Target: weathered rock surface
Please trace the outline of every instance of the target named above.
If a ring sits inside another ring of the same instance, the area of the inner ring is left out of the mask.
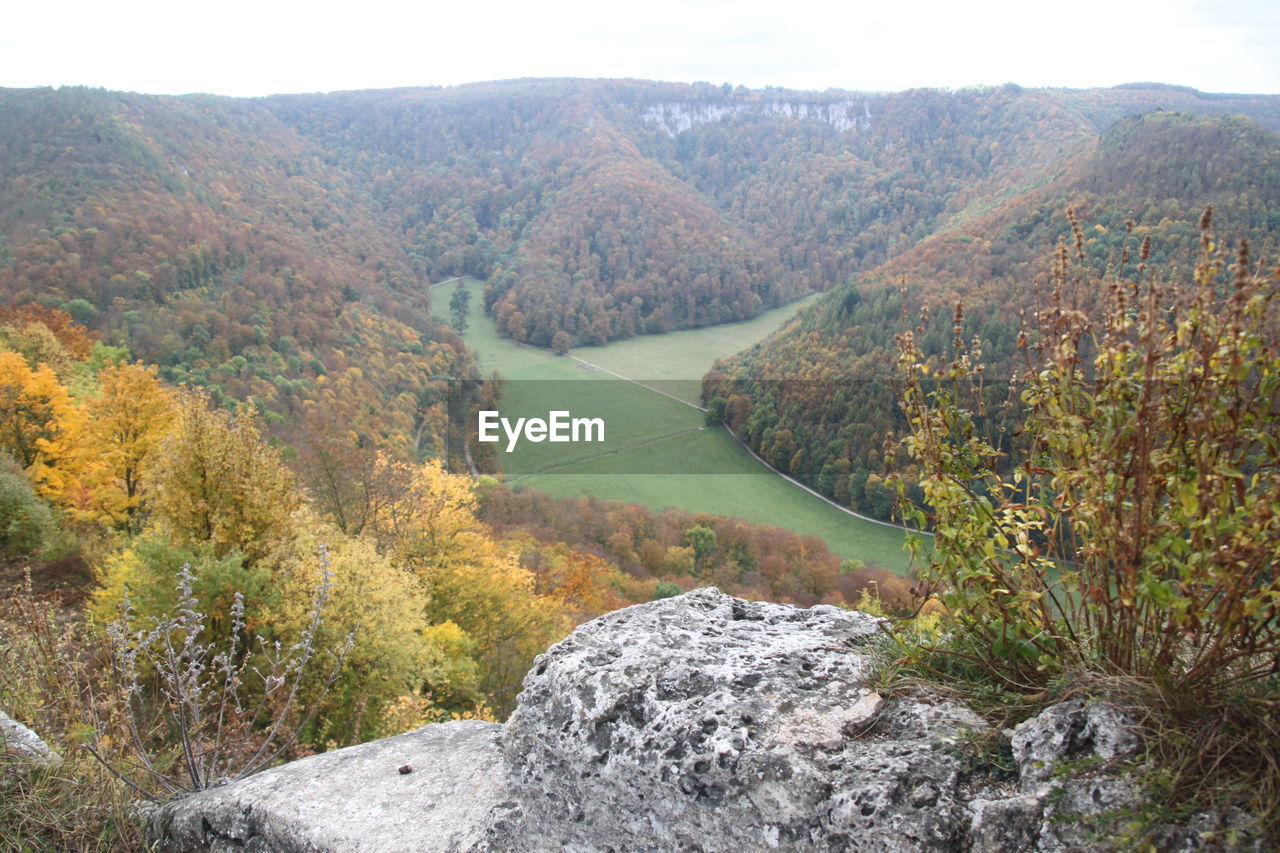
[[[884,652],[875,618],[830,607],[801,608],[745,601],[706,589],[609,614],[582,627],[535,661],[513,717],[503,726],[473,722],[433,725],[405,735],[304,760],[166,805],[153,816],[153,832],[164,852],[249,850],[267,852],[397,850],[502,853],[662,851],[960,851],[1053,853],[1123,848],[1109,832],[1111,817],[1136,804],[1140,785],[1108,766],[1141,746],[1135,728],[1110,706],[1078,700],[1062,703],[1015,728],[1010,738],[1018,779],[999,783],[970,778],[968,736],[987,728],[979,717],[954,703],[884,700],[870,683]],[[1157,836],[1157,850],[1266,850],[1245,831],[1233,847],[1222,845],[1223,826],[1244,826],[1246,815],[1202,816]]]
[[[1031,796],[1013,796],[999,799],[973,798],[968,805],[972,816],[969,840],[971,853],[1014,853],[1018,851],[1030,851],[1039,837],[1043,811],[1043,803],[1039,798]]]
[[[1116,710],[1103,703],[1074,699],[1051,707],[1016,727],[1010,739],[1013,755],[1018,765],[1022,789],[1029,793],[1039,790],[1053,778],[1063,762],[1072,761],[1100,764],[1133,752],[1141,745],[1133,723]]]
[[[151,817],[151,834],[163,853],[250,851],[257,853],[285,853],[417,851],[424,853],[466,850],[480,838],[487,813],[499,802],[502,778],[498,724],[466,721],[427,726],[406,734],[303,759],[230,784],[183,797],[156,810]],[[398,769],[408,763],[413,771],[403,775]]]
[[[960,765],[945,745],[964,727],[984,727],[984,722],[963,708],[885,702],[868,687],[880,653],[881,634],[875,618],[830,607],[808,609],[739,600],[710,589],[634,607],[595,620],[539,658],[525,681],[519,707],[506,726],[504,745],[512,797],[518,808],[488,840],[493,849],[591,851],[644,849],[709,851],[850,849],[895,851],[956,849],[968,823],[956,795]]]
[[[9,717],[6,713],[0,710],[0,753],[4,757],[0,764],[0,778],[5,770],[29,768],[51,769],[62,763],[62,757],[45,743],[33,730]]]
[[[1040,804],[1038,809],[1025,808],[1024,815],[1036,814],[1041,819],[1034,834],[1036,851],[1046,853],[1107,847],[1106,840],[1123,811],[1137,804],[1142,793],[1138,784],[1130,777],[1107,774],[1107,763],[1137,750],[1141,742],[1132,723],[1116,710],[1103,703],[1074,699],[1051,707],[1016,726],[1010,739],[1013,756],[1018,766],[1021,790]],[[1008,809],[1027,803],[1027,795],[992,804],[989,808]],[[1005,829],[1025,819],[1020,816],[1004,823]],[[1063,772],[1067,762],[1072,764],[1071,772]]]
[[[1116,767],[1115,760],[1134,757],[1142,745],[1138,727],[1120,711],[1103,702],[1075,699],[1054,705],[1016,727],[1010,737],[1011,752],[1019,770],[1019,791],[1003,798],[973,798],[968,805],[973,818],[970,833],[971,853],[986,851],[1005,853],[1071,853],[1087,851],[1126,851],[1133,848],[1137,840],[1124,837],[1124,829],[1143,808],[1143,791],[1139,778]],[[1242,811],[1223,814],[1200,813],[1183,825],[1165,825],[1142,841],[1142,848],[1163,851],[1263,851],[1271,849]]]

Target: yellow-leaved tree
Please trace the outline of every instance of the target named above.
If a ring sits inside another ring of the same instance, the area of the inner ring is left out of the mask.
[[[89,418],[84,437],[85,450],[97,465],[87,477],[89,493],[88,515],[95,520],[136,532],[140,529],[144,486],[144,473],[170,428],[177,413],[177,396],[160,384],[155,366],[123,364],[106,366],[97,375],[100,393],[87,403]]]
[[[533,658],[570,629],[557,599],[536,593],[533,574],[521,566],[517,553],[495,541],[487,527],[477,519],[474,487],[469,477],[448,473],[437,459],[416,465],[381,456],[376,465],[379,495],[367,530],[379,540],[382,549],[420,578],[428,594],[427,613],[430,624],[455,623],[474,643],[474,655],[482,676],[481,685],[499,711],[508,709]]]
[[[402,697],[421,696],[424,691],[447,690],[449,674],[459,670],[448,661],[451,650],[435,639],[427,618],[427,594],[419,578],[381,554],[371,540],[347,536],[304,510],[298,535],[278,558],[276,604],[268,611],[268,620],[281,642],[297,642],[310,621],[314,593],[326,576],[330,586],[317,639],[319,648],[331,649],[343,645],[349,635],[352,643],[341,675],[323,701],[316,731],[305,733],[307,741],[353,743],[397,732],[384,730],[385,710]],[[315,671],[308,687],[318,694],[324,666]],[[424,723],[447,717],[442,709]],[[474,685],[458,684],[457,688],[474,690]]]
[[[263,442],[256,417],[246,405],[233,412],[211,408],[207,393],[194,389],[182,389],[177,396],[177,413],[171,433],[163,441],[142,474],[148,481],[145,496],[153,516],[162,531],[180,545],[210,543],[218,557],[239,550],[251,564],[290,541],[295,533],[294,515],[302,500],[278,452]]]
[[[0,349],[19,353],[32,365],[48,367],[60,381],[66,381],[70,376],[75,359],[55,334],[43,322],[31,321],[23,324],[15,323],[0,325]]]
[[[492,553],[492,542],[485,527],[475,516],[477,502],[472,483],[468,477],[448,473],[437,459],[417,465],[380,454],[374,464],[372,505],[365,529],[406,564],[414,567],[420,574],[481,559]]]

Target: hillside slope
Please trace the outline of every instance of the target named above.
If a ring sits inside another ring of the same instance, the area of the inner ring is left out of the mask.
[[[1219,231],[1234,238],[1249,237],[1256,257],[1275,259],[1280,222],[1280,136],[1251,119],[1156,111],[1116,122],[1056,179],[1013,198],[994,211],[937,234],[831,292],[767,340],[720,365],[704,381],[704,397],[753,449],[779,468],[853,508],[882,517],[890,513],[891,496],[883,484],[885,439],[903,426],[896,405],[894,335],[923,322],[921,349],[939,367],[953,337],[954,305],[963,304],[962,337],[981,339],[990,382],[997,384],[1011,374],[1013,352],[1023,320],[1045,304],[1051,258],[1060,237],[1073,241],[1065,210],[1074,207],[1082,227],[1080,253],[1093,273],[1134,272],[1141,242],[1151,237],[1151,262],[1190,264],[1199,238],[1198,223],[1206,207],[1213,205]]]
[[[316,408],[343,411],[372,435],[427,450],[443,424],[423,421],[444,399],[444,377],[467,371],[469,360],[457,339],[427,314],[425,288],[394,233],[379,222],[365,187],[323,159],[325,153],[252,101],[205,97],[167,98],[78,89],[0,91],[0,302],[38,302],[66,308],[112,343],[126,345],[136,357],[162,365],[166,378],[208,386],[225,399],[245,399],[294,421]]]

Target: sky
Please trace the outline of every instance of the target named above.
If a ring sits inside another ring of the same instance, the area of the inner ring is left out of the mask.
[[[446,85],[521,77],[623,77],[764,87],[890,91],[916,87],[954,88],[1012,82],[1027,86],[1089,87],[1151,81],[1185,85],[1212,92],[1280,93],[1280,4],[1272,0],[1129,0],[1074,0],[1052,3],[1029,0],[880,0],[665,0],[612,4],[595,0],[498,0],[451,2],[221,0],[216,3],[173,0],[66,0],[48,5],[26,2],[6,10],[0,30],[0,87],[83,85],[161,94],[197,92],[241,96],[407,86]]]

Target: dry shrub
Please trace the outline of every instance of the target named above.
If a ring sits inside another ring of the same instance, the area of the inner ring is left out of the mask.
[[[140,826],[133,816],[132,801],[136,798],[126,785],[81,747],[91,745],[111,761],[122,759],[125,736],[121,688],[114,676],[105,639],[79,619],[61,612],[46,600],[35,596],[29,576],[27,583],[15,589],[0,608],[0,705],[14,718],[30,726],[65,759],[61,765],[50,771],[12,772],[0,798],[0,850],[131,851],[143,848]]]
[[[1027,369],[1012,385],[1024,410],[1016,458],[1010,458],[977,427],[977,414],[965,401],[981,399],[981,352],[957,337],[955,358],[932,390],[926,390],[922,357],[909,333],[901,338],[901,361],[907,380],[904,404],[913,429],[903,443],[918,466],[926,504],[912,514],[936,533],[934,554],[920,577],[951,611],[959,627],[991,651],[986,663],[1001,678],[1018,686],[1037,686],[1064,669],[1083,667],[1106,673],[1163,679],[1183,690],[1208,693],[1230,683],[1270,677],[1280,671],[1280,583],[1275,572],[1280,546],[1280,330],[1277,277],[1254,272],[1244,243],[1230,265],[1209,231],[1206,215],[1200,260],[1189,284],[1161,279],[1142,262],[1131,277],[1089,282],[1060,251],[1050,306],[1040,314],[1039,344],[1026,347]]]
[[[1141,685],[1164,793],[1189,803],[1222,802],[1209,792],[1225,790],[1272,823],[1280,810],[1275,755],[1280,753],[1275,710],[1280,697],[1280,383],[1280,274],[1260,272],[1243,241],[1230,253],[1213,238],[1209,211],[1205,212],[1198,262],[1184,273],[1149,268],[1149,238],[1131,259],[1128,250],[1107,280],[1090,279],[1083,266],[1082,234],[1072,215],[1075,254],[1060,245],[1049,304],[1022,338],[1026,369],[1012,383],[1017,429],[1002,435],[990,432],[980,343],[961,339],[962,311],[957,307],[953,360],[932,377],[911,332],[900,337],[900,362],[905,378],[904,408],[912,428],[903,445],[917,465],[925,503],[907,516],[936,533],[920,590],[944,603],[950,645],[937,650],[964,658],[964,667],[1007,690],[1038,696],[1070,673],[1088,672]]]

